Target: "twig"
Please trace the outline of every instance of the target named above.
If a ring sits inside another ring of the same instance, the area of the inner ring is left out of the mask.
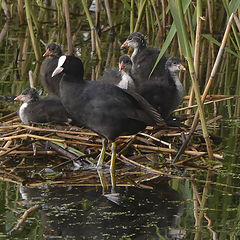
[[[40,207],[40,205],[35,205],[25,211],[23,215],[20,218],[18,222],[12,230],[8,232],[8,235],[10,235],[15,231],[19,229],[19,228],[24,222],[27,218],[29,214],[39,209]]]
[[[30,88],[34,88],[34,81],[33,76],[33,72],[31,70],[27,73],[29,74],[29,80]]]
[[[240,97],[238,96],[232,96],[224,98],[218,100],[214,100],[202,103],[205,105],[218,102],[224,101],[232,99],[236,97]],[[196,105],[194,105],[186,107],[180,108],[173,111],[176,112],[186,110],[192,108],[198,107],[197,103]]]
[[[14,113],[11,113],[0,118],[0,122],[6,121],[6,120],[11,118],[17,116],[17,112],[12,112]],[[3,127],[1,126],[0,126],[1,129]],[[6,128],[8,128],[7,126]]]
[[[0,141],[6,141],[14,139],[22,138],[24,139],[28,138],[32,138],[42,140],[50,141],[61,142],[65,142],[65,140],[59,139],[50,138],[42,136],[32,135],[34,134],[30,134],[26,133],[28,134],[22,134],[15,136],[8,137],[4,137],[0,138]]]

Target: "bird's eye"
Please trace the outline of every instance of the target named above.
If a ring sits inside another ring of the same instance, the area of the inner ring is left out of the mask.
[[[127,39],[132,40],[132,36],[131,36]]]

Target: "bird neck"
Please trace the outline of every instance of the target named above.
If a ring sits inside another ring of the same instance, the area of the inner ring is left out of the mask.
[[[134,64],[134,60],[136,56],[136,55],[144,49],[147,47],[143,45],[141,45],[136,47],[135,47],[133,52],[131,56],[131,59]]]
[[[123,71],[121,71],[121,80],[117,86],[124,89],[129,89],[129,87],[134,86],[134,82],[132,78],[129,74],[130,73],[127,73]]]
[[[179,79],[178,74],[179,73],[175,72],[168,71],[169,76],[174,83],[178,94],[181,99],[184,95],[184,91],[183,86]]]

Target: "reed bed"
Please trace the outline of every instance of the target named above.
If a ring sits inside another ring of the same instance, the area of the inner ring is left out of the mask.
[[[161,48],[159,60],[164,53],[168,56],[177,56],[184,60],[190,71],[181,74],[187,96],[178,113],[196,116],[187,120],[186,124],[192,124],[191,128],[183,129],[158,126],[131,137],[121,137],[118,141],[118,160],[117,168],[118,184],[126,184],[126,174],[131,175],[132,182],[136,183],[159,176],[170,178],[179,178],[179,174],[170,167],[173,161],[179,167],[193,171],[206,170],[208,179],[211,171],[216,171],[222,164],[216,159],[221,159],[221,149],[211,133],[217,126],[216,122],[220,119],[222,114],[226,118],[238,117],[240,113],[240,63],[239,59],[240,43],[240,20],[240,0],[204,0],[120,0],[95,0],[95,5],[90,1],[65,0],[49,1],[21,0],[1,0],[3,12],[0,16],[3,28],[0,33],[1,56],[0,61],[0,96],[19,94],[23,88],[28,86],[28,71],[33,70],[34,86],[39,87],[39,71],[42,60],[41,54],[44,50],[44,46],[40,44],[41,40],[46,44],[55,41],[61,44],[66,53],[79,55],[84,63],[86,79],[97,80],[105,68],[115,67],[122,52],[120,50],[121,43],[132,31],[138,31],[146,35],[149,46]],[[23,185],[34,186],[45,184],[83,184],[97,178],[96,172],[84,176],[77,171],[72,171],[74,160],[83,169],[91,169],[97,158],[101,145],[101,139],[95,134],[85,129],[72,129],[72,127],[38,126],[27,126],[20,123],[12,108],[0,102],[0,144],[0,178]],[[201,239],[201,229],[209,181],[206,181],[201,200],[197,191],[193,191],[198,201],[195,207],[196,224],[197,232],[194,239]],[[187,136],[182,140],[183,135]]]
[[[34,126],[25,125],[20,123],[15,112],[5,116],[0,119],[1,123],[0,130],[1,134],[0,141],[2,143],[0,149],[0,174],[2,179],[26,185],[33,183],[38,184],[49,182],[50,183],[61,183],[82,181],[81,177],[76,179],[75,175],[80,176],[79,171],[93,169],[101,148],[101,138],[96,134],[84,128],[78,128],[71,126],[51,126],[46,125]],[[119,137],[118,142],[117,175],[128,174],[132,175],[136,171],[141,174],[136,174],[135,181],[144,180],[143,175],[147,177],[156,175],[168,178],[176,178],[178,177],[171,167],[172,160],[182,142],[182,133],[187,134],[189,130],[184,128],[174,127],[169,127],[164,124],[153,127],[148,127],[145,131],[133,136],[127,136]],[[192,170],[203,169],[208,170],[206,158],[207,153],[206,146],[203,141],[201,128],[198,128],[195,134],[196,140],[194,144],[188,146],[179,162],[174,165]],[[220,115],[208,122],[208,129],[215,128],[218,120],[222,118]],[[222,148],[217,147],[213,149],[214,157],[217,161],[222,159],[222,155],[218,153]],[[81,170],[73,171],[75,162]],[[219,162],[214,162],[213,169],[219,166]],[[107,152],[107,161],[110,157],[110,152]],[[50,177],[46,172],[51,171]],[[52,181],[53,175],[57,180]]]

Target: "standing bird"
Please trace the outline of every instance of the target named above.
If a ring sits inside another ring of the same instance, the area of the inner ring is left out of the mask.
[[[179,79],[178,74],[180,70],[185,70],[185,67],[181,64],[181,60],[175,57],[173,57],[168,59],[165,65],[165,74],[160,78],[153,78],[149,80],[142,84],[138,91],[140,95],[144,97],[154,108],[156,108],[161,115],[164,119],[164,120],[168,121],[171,114],[179,105],[182,101],[184,96],[184,90],[182,84]]]
[[[84,71],[82,62],[79,58],[72,56],[61,56],[59,59],[57,68],[53,71],[52,77],[62,72],[64,74],[60,82],[60,98],[67,112],[72,116],[74,123],[78,126],[85,126],[103,137],[103,143],[97,166],[101,166],[104,159],[107,139],[112,142],[112,151],[110,168],[112,172],[115,166],[116,152],[116,145],[115,140],[118,136],[135,134],[143,129],[148,125],[153,125],[157,122],[162,121],[161,117],[153,107],[140,96],[138,94],[130,93],[116,86],[95,81],[89,81],[83,80]]]
[[[115,85],[123,89],[126,89],[134,91],[135,89],[135,85],[134,81],[131,76],[132,61],[128,55],[124,55],[119,58],[119,68],[116,68],[105,71],[103,75],[99,80],[100,81],[106,83]]]
[[[63,124],[69,122],[70,120],[67,113],[62,104],[59,98],[55,96],[45,97],[47,98],[41,98],[35,88],[26,88],[20,95],[15,98],[15,100],[22,101],[23,101],[23,103],[20,108],[19,111],[19,116],[22,122],[29,125],[33,123],[58,123]]]
[[[131,59],[133,64],[131,72],[131,74],[134,80],[137,87],[139,87],[148,80],[160,78],[165,72],[165,64],[167,60],[165,56],[162,57],[151,75],[150,77],[150,74],[152,71],[157,59],[160,52],[160,50],[155,48],[147,48],[146,44],[146,40],[142,34],[138,32],[134,32],[128,36],[127,40],[122,44],[121,48],[128,47],[132,47],[134,50],[131,56]]]
[[[54,83],[52,77],[52,73],[57,66],[59,58],[63,55],[61,48],[61,46],[55,43],[52,43],[48,45],[46,51],[43,55],[44,56],[49,56],[49,58],[45,59],[42,64],[41,66],[40,73],[40,79],[42,86],[46,89],[49,94],[53,94],[54,95],[59,96],[59,85],[62,74],[58,75],[59,76],[54,77]]]

